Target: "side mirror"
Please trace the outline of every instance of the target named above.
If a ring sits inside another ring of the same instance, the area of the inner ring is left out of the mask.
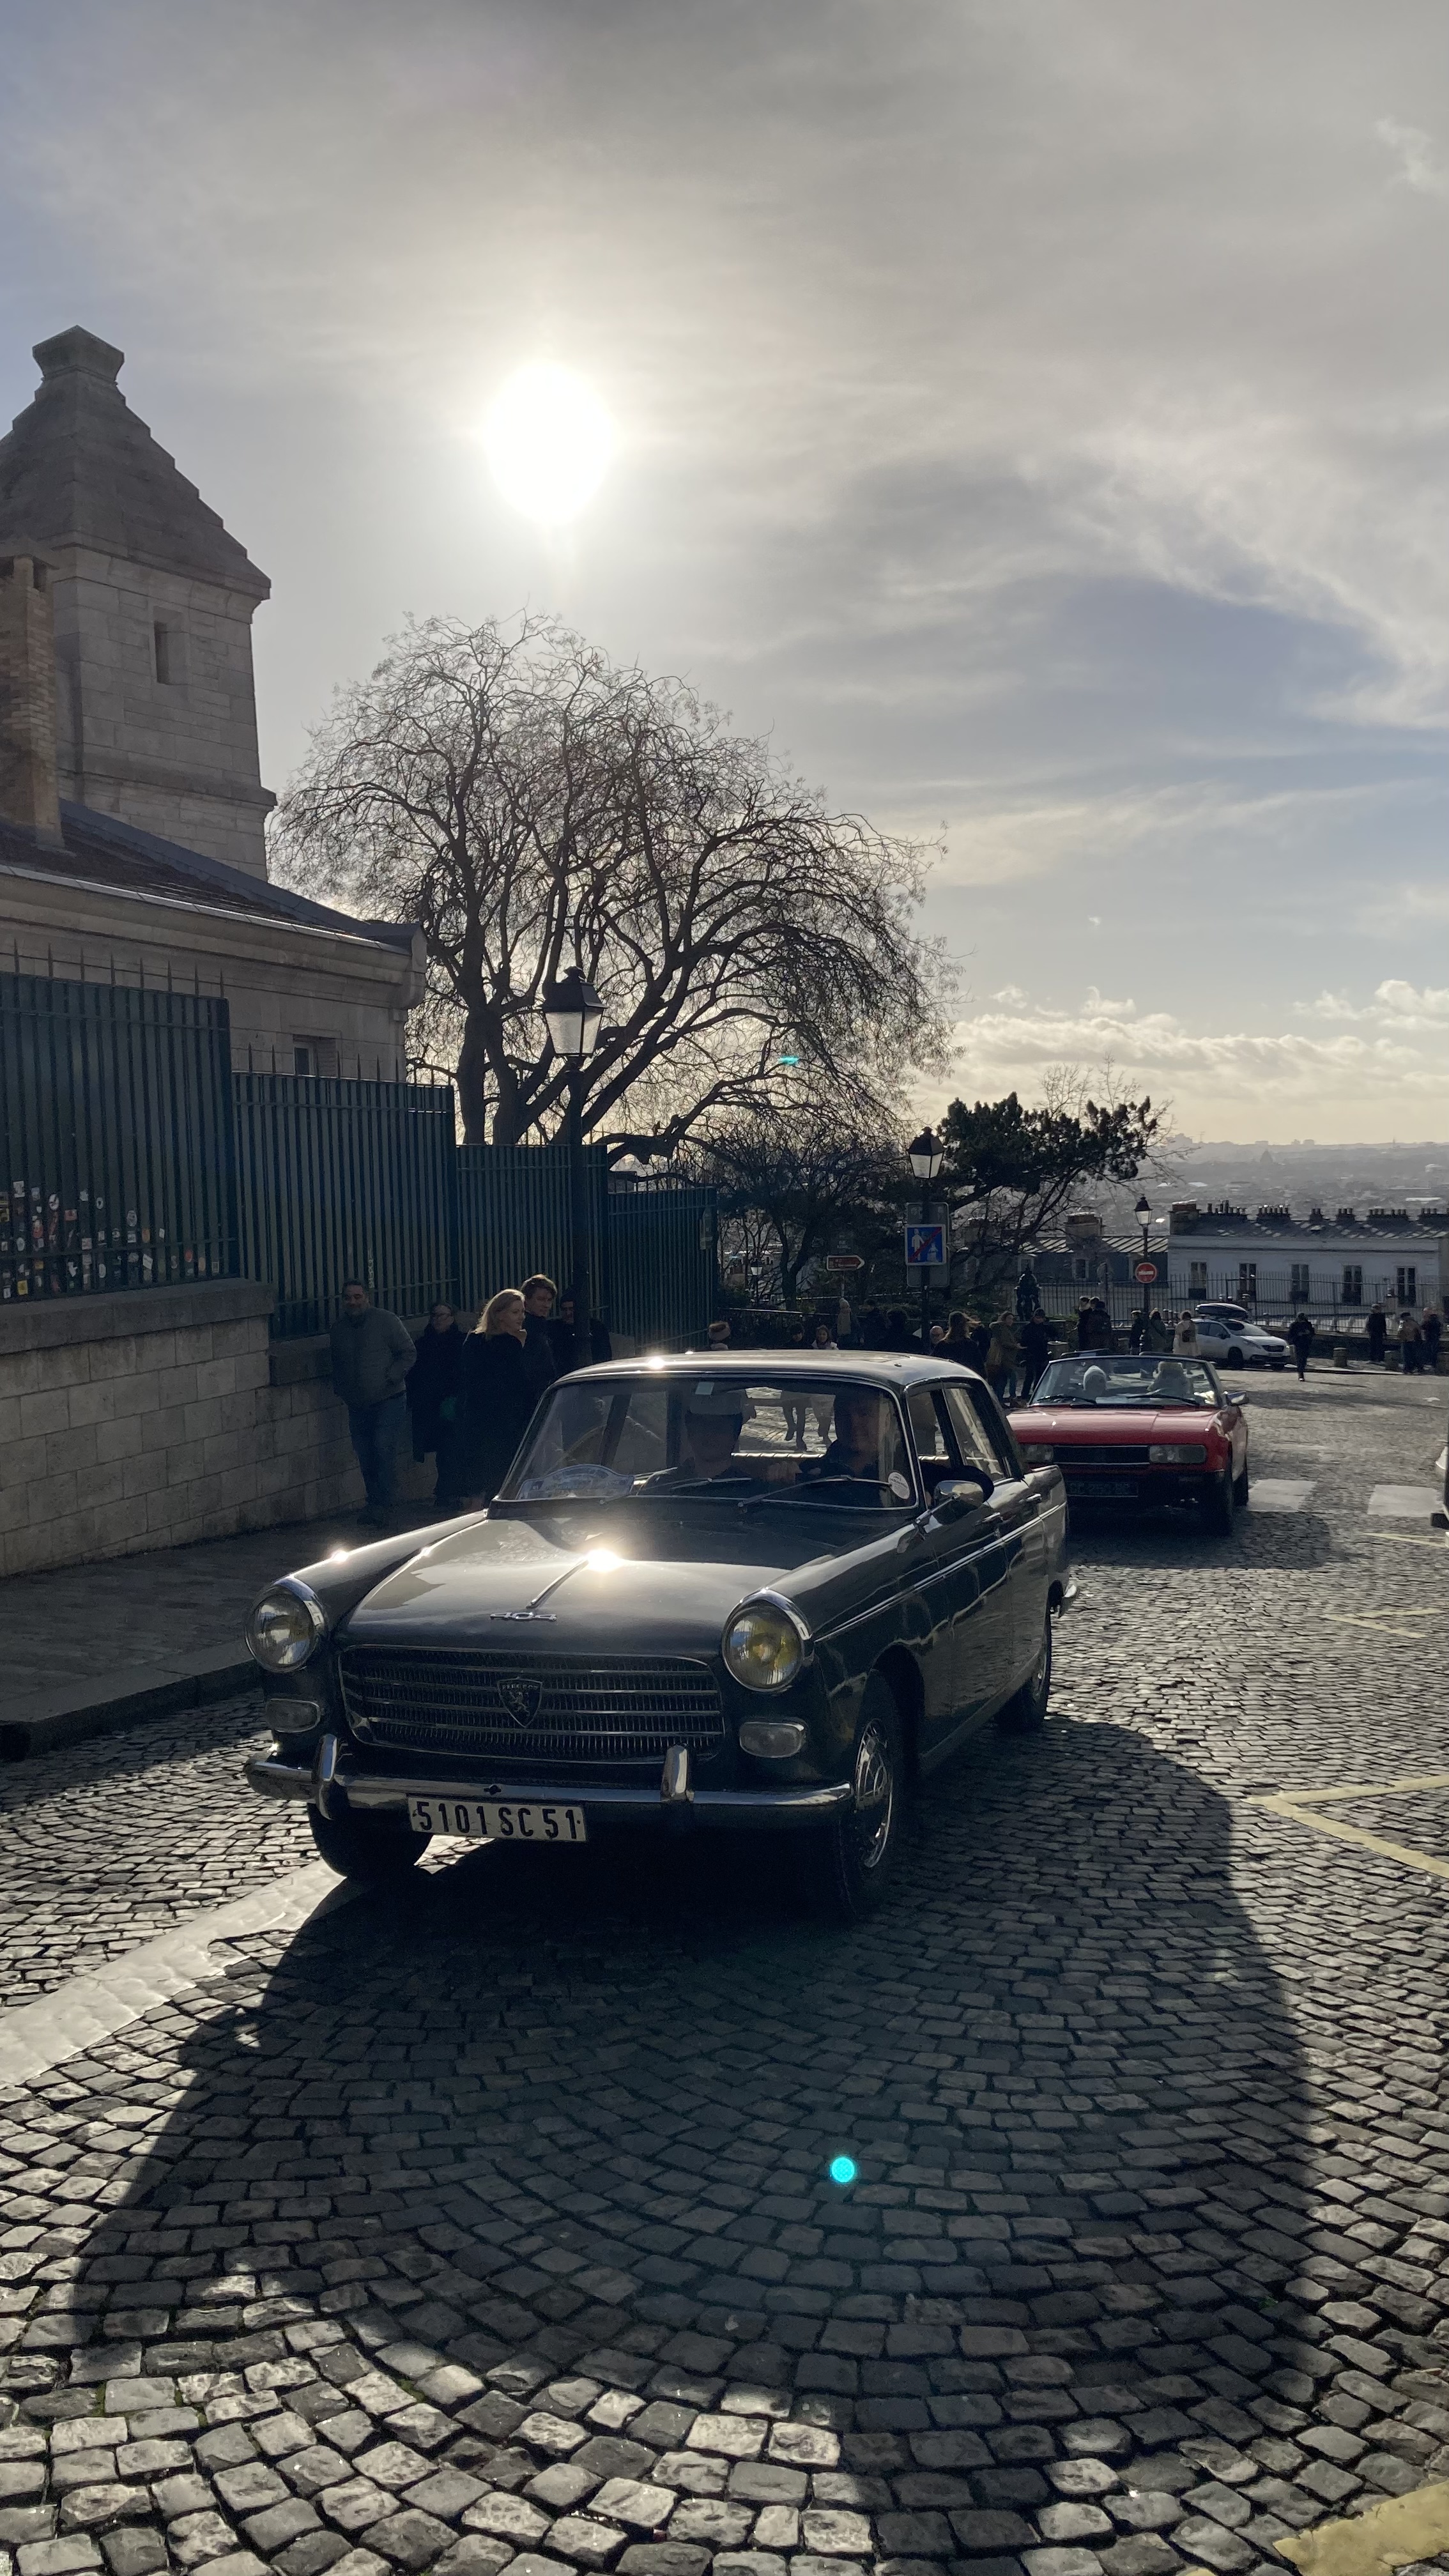
[[[994,1479],[983,1469],[970,1464],[964,1469],[961,1477],[943,1481],[936,1486],[932,1501],[932,1509],[937,1521],[949,1522],[978,1507],[994,1490]]]

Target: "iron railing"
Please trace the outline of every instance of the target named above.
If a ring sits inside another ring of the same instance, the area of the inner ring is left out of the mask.
[[[6,972],[0,984],[0,1298],[101,1293],[230,1276],[237,1269],[237,1227],[228,1006],[224,999]]]
[[[683,1347],[703,1340],[714,1308],[717,1279],[717,1193],[707,1188],[614,1189],[609,1192],[607,1236],[610,1268],[611,1322],[616,1330],[659,1348]]]
[[[439,1298],[457,1298],[457,1239],[453,1094],[449,1087],[245,1072],[234,1076],[242,1272],[272,1284],[278,1297],[273,1329],[278,1338],[317,1333],[335,1321],[347,1277],[364,1279],[376,1302],[406,1315],[419,1316]]]
[[[533,1274],[547,1275],[565,1292],[571,1268],[570,1160],[567,1147],[466,1145],[457,1149],[458,1269],[462,1303],[474,1311],[491,1296]],[[611,1311],[611,1279],[606,1155],[602,1147],[585,1147],[589,1216],[589,1279],[591,1303],[596,1313]]]

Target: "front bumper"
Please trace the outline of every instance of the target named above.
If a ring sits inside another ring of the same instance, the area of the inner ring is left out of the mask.
[[[1060,1462],[1069,1501],[1076,1504],[1098,1502],[1123,1508],[1199,1504],[1219,1486],[1222,1468],[1189,1469],[1127,1465],[1116,1471],[1109,1468],[1076,1468],[1063,1458]]]
[[[455,1780],[367,1771],[364,1757],[334,1735],[325,1735],[314,1759],[299,1761],[282,1752],[252,1757],[245,1766],[250,1787],[267,1796],[307,1800],[330,1818],[352,1812],[406,1814],[409,1798],[472,1800],[498,1798],[513,1803],[573,1804],[584,1808],[591,1823],[642,1823],[730,1830],[792,1829],[824,1822],[851,1804],[851,1782],[757,1789],[694,1789],[687,1756],[682,1768],[667,1755],[658,1785],[598,1786],[565,1779],[492,1781],[480,1774]]]

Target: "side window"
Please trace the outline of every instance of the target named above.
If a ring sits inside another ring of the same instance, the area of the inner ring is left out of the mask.
[[[960,1396],[976,1418],[978,1449],[970,1454],[981,1456],[981,1462],[994,1477],[1020,1478],[1025,1472],[1008,1425],[993,1395],[982,1383],[968,1383],[959,1390],[948,1390],[949,1396]],[[959,1422],[960,1416],[953,1404],[952,1419]]]
[[[908,1392],[908,1413],[913,1443],[918,1459],[926,1463],[946,1461],[950,1455],[941,1421],[938,1417],[931,1388],[916,1384]]]
[[[995,1480],[1002,1472],[1001,1461],[971,1401],[972,1390],[963,1382],[944,1386],[941,1393],[963,1460],[979,1466]]]

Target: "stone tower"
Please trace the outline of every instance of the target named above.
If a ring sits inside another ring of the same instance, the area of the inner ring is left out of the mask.
[[[45,552],[54,624],[57,669],[56,738],[61,796],[264,878],[264,819],[275,799],[260,783],[250,621],[271,585],[130,408],[116,382],[124,353],[77,326],[35,346],[42,384],[0,445],[0,559]]]

